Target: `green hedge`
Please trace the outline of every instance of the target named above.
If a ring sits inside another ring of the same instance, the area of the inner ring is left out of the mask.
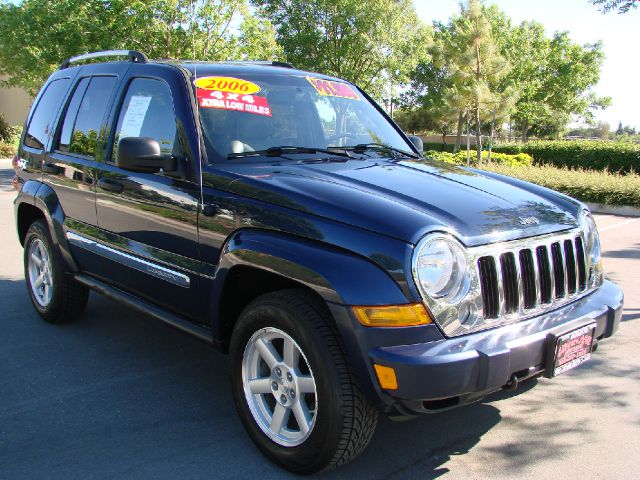
[[[438,151],[443,152],[441,151],[453,152],[454,144],[448,144],[446,145],[442,143],[438,142],[423,142],[423,147],[425,152],[428,151]],[[466,142],[463,149],[466,151]]]
[[[514,167],[531,166],[533,162],[532,158],[529,154],[519,153],[514,155],[502,153],[493,152],[491,158],[491,164],[505,165]],[[467,165],[467,155],[466,151],[461,151],[454,154],[453,153],[438,151],[426,151],[423,156],[428,157],[448,163],[458,165]],[[477,166],[477,157],[474,149],[471,156],[471,166]],[[483,162],[488,162],[488,152],[483,150],[482,154]]]
[[[514,143],[500,143],[493,146],[493,152],[512,154],[526,153],[532,156],[535,164],[548,164],[560,167],[578,168],[596,170],[608,170],[612,172],[627,173],[640,172],[640,145],[631,143],[599,141],[542,141],[532,141],[524,144]],[[425,150],[446,151],[453,152],[453,145],[444,145],[440,143],[430,143],[425,143]],[[463,150],[467,147],[465,143]]]
[[[12,144],[8,144],[6,143],[0,142],[0,158],[12,158],[15,154],[17,150],[16,146]]]
[[[640,207],[640,175],[631,173],[626,175],[611,173],[606,171],[600,172],[588,170],[561,168],[546,165],[542,166],[514,167],[503,165],[485,165],[483,169],[510,176],[541,185],[566,194],[582,201],[612,205],[626,205]]]

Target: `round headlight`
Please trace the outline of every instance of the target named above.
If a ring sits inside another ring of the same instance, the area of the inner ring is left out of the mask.
[[[413,265],[415,279],[423,293],[434,299],[454,299],[465,284],[468,269],[464,249],[460,243],[448,236],[436,234],[425,238],[419,244],[415,254]]]
[[[601,258],[601,250],[599,236],[595,222],[589,211],[585,210],[582,213],[580,222],[584,233],[585,245],[585,253],[587,258],[588,272],[588,286],[595,287],[602,283],[603,279],[603,268]]]
[[[599,236],[595,222],[591,214],[587,211],[585,211],[582,218],[582,227],[585,235],[586,251],[587,256],[589,257],[592,263],[599,263],[601,254]]]

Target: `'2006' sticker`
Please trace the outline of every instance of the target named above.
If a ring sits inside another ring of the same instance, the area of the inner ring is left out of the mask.
[[[351,86],[343,82],[333,81],[317,78],[307,77],[306,78],[321,96],[336,97],[357,100],[361,100],[357,93],[353,90]]]
[[[193,82],[197,88],[212,91],[218,91],[239,94],[253,94],[260,91],[260,87],[255,83],[232,77],[212,76],[198,78]]]
[[[212,108],[243,112],[267,116],[271,116],[271,110],[265,97],[253,95],[261,90],[257,84],[244,80],[232,77],[214,76],[200,77],[194,81],[199,106],[202,108]]]

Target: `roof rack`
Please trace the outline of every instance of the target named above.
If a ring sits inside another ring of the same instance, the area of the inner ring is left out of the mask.
[[[251,60],[239,60],[237,61],[228,61],[223,63],[242,64],[258,65],[269,66],[275,66],[279,67],[295,69],[293,65],[288,63],[279,61]]]
[[[146,55],[138,51],[130,50],[110,50],[106,51],[102,51],[89,53],[77,56],[64,60],[59,69],[69,68],[71,63],[73,63],[95,58],[119,56],[126,56],[130,57],[130,61],[138,63],[147,63],[148,59]]]

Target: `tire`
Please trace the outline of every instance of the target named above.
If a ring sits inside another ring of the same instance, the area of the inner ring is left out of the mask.
[[[74,321],[84,312],[88,300],[89,290],[75,281],[64,271],[59,252],[53,245],[48,227],[44,220],[37,220],[31,224],[25,237],[24,246],[24,259],[25,279],[31,301],[38,313],[45,321],[56,324]]]
[[[286,290],[266,294],[254,300],[242,312],[233,331],[230,348],[232,390],[236,407],[246,430],[258,447],[268,458],[294,473],[308,474],[337,467],[352,460],[365,449],[374,433],[379,414],[367,401],[357,383],[346,357],[335,326],[326,307],[310,293],[302,290]],[[276,408],[289,410],[281,423],[282,430],[277,429]],[[297,350],[298,360],[291,360]],[[265,359],[269,359],[271,353],[271,367]],[[301,426],[307,420],[308,429]]]

